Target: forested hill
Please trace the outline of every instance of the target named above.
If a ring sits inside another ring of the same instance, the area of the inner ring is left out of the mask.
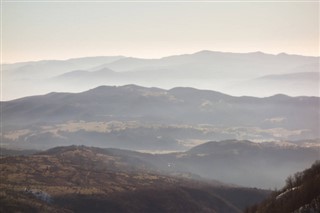
[[[306,212],[320,212],[320,161],[316,161],[312,166],[312,167],[302,172],[299,172],[294,175],[287,178],[285,187],[279,191],[272,194],[271,197],[261,203],[261,204],[253,206],[245,211],[245,213],[253,213],[257,212],[262,213],[267,213],[271,212],[276,213],[282,213],[291,212],[295,213]]]

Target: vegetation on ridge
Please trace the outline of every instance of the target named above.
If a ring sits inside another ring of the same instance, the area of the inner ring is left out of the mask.
[[[299,172],[294,175],[287,178],[285,187],[278,191],[276,191],[266,200],[261,203],[246,209],[245,213],[266,213],[270,212],[277,213],[282,213],[291,212],[295,213],[306,212],[320,212],[320,161],[316,161],[311,167],[302,172]]]
[[[0,212],[132,212],[220,212],[237,213],[242,211],[246,206],[261,201],[270,192],[256,189],[233,187],[222,185],[214,185],[190,179],[161,174],[149,169],[148,165],[133,156],[128,156],[116,150],[108,149],[91,148],[83,146],[69,146],[56,148],[40,153],[29,156],[22,156],[2,157],[0,166],[1,170],[0,195]]]

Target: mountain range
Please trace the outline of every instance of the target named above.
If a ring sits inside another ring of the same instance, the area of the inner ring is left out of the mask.
[[[0,212],[198,212],[256,212],[285,212],[289,209],[296,212],[312,208],[317,209],[319,198],[304,196],[306,192],[317,194],[319,189],[311,190],[312,183],[319,183],[317,163],[309,170],[289,176],[308,167],[320,158],[320,136],[319,57],[312,57],[284,54],[273,55],[260,52],[248,53],[231,53],[207,51],[201,51],[196,53],[172,56],[156,59],[145,59],[120,56],[106,56],[18,63],[2,65],[2,98],[0,102],[1,122],[1,151]],[[275,190],[268,199],[271,189],[282,187],[288,175],[287,184],[281,191]],[[294,196],[307,197],[298,200]],[[253,205],[265,199],[260,205]],[[291,205],[283,205],[285,200]]]
[[[148,88],[134,85],[118,86],[102,86],[80,93],[50,93],[46,95],[27,97],[11,101],[1,102],[3,126],[3,136],[2,145],[13,148],[14,146],[26,149],[45,149],[59,145],[66,145],[79,144],[140,150],[185,150],[195,145],[212,140],[238,139],[240,140],[267,141],[314,139],[319,138],[319,97],[291,97],[283,95],[277,95],[264,98],[244,97],[236,97],[213,91],[199,90],[192,88],[174,88],[170,90],[155,88]]]
[[[108,56],[81,58],[76,59],[29,62],[2,65],[3,69],[3,100],[10,100],[26,96],[43,94],[53,91],[78,92],[86,90],[102,85],[114,85],[137,84],[144,86],[154,86],[168,89],[179,86],[185,86],[219,91],[237,96],[246,95],[263,97],[282,93],[293,96],[319,96],[319,57],[312,57],[283,54],[273,55],[260,52],[246,53],[237,53],[217,52],[205,50],[191,54],[178,55],[155,59],[144,59],[119,56]],[[283,77],[290,75],[290,78]]]

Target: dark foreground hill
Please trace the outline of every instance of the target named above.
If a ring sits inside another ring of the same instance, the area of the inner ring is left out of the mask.
[[[139,169],[145,169],[177,174],[193,174],[192,177],[199,177],[249,187],[255,187],[268,189],[272,189],[282,187],[287,176],[308,167],[315,161],[319,159],[319,149],[317,146],[320,140],[310,140],[294,142],[278,143],[267,142],[263,143],[255,143],[250,141],[228,140],[216,142],[208,142],[194,147],[184,152],[178,152],[158,154],[154,154],[132,151],[108,148],[108,155],[112,154],[119,156],[127,161],[132,166],[139,166]],[[22,155],[26,155],[35,151],[33,150],[21,151],[3,150],[1,154]],[[60,149],[51,149],[50,154],[56,150],[61,151]]]
[[[57,148],[29,156],[1,157],[0,212],[224,212],[228,213],[240,212],[246,207],[262,200],[268,195],[267,191],[213,184],[174,176],[161,174],[157,171],[153,170],[152,166],[136,158],[124,155],[112,149],[89,148],[82,146],[70,146]]]
[[[279,191],[273,193],[271,197],[261,203],[261,204],[253,206],[245,211],[247,213],[253,213],[257,212],[262,213],[267,213],[271,212],[276,213],[284,213],[288,212],[299,213],[303,212],[312,213],[320,212],[320,161],[316,161],[311,168],[304,170],[306,171],[296,173],[294,176],[289,176],[287,180],[284,188]]]

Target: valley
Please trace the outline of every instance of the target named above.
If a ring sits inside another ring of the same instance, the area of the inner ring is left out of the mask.
[[[33,0],[0,0],[0,213],[320,213],[320,97],[319,0],[221,0]]]

